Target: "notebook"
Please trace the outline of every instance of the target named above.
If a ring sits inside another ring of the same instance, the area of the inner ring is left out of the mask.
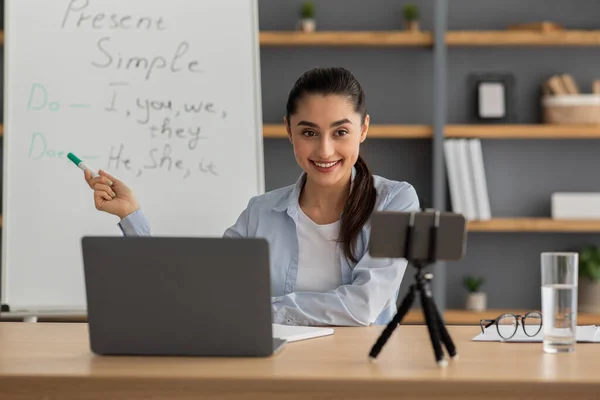
[[[543,331],[541,330],[537,335],[530,337],[524,333],[521,326],[519,326],[518,330],[511,339],[505,340],[500,337],[495,326],[486,328],[484,333],[480,333],[473,338],[472,341],[492,341],[515,342],[543,342]],[[577,326],[576,331],[576,336],[577,342],[600,342],[600,327],[593,325],[587,326]]]

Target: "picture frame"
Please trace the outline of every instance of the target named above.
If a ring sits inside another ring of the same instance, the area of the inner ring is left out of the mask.
[[[515,79],[514,74],[506,72],[485,72],[483,73],[472,73],[468,75],[468,89],[473,121],[479,123],[505,123],[516,122],[517,118],[515,104]]]

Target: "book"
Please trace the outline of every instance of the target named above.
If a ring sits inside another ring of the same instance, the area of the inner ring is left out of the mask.
[[[459,185],[461,189],[460,193],[464,206],[464,215],[467,220],[474,220],[478,219],[478,212],[475,200],[475,194],[473,188],[473,180],[469,149],[467,139],[456,139],[456,152],[459,165]]]
[[[484,164],[482,148],[480,139],[469,139],[468,144],[470,156],[469,159],[471,168],[475,198],[478,213],[477,218],[480,220],[487,220],[491,219],[491,211]]]
[[[459,167],[456,150],[455,152],[456,144],[455,140],[449,139],[444,140],[444,150],[445,162],[447,173],[450,196],[452,207],[452,211],[459,214],[465,214],[465,209],[461,196],[461,191],[459,175]]]

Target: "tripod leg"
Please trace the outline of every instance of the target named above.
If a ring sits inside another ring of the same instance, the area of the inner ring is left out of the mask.
[[[450,335],[443,321],[435,303],[435,301],[432,296],[431,302],[435,317],[437,321],[440,333],[441,339],[445,346],[451,358],[457,357],[457,353],[456,348]]]
[[[447,362],[444,357],[444,355],[440,340],[440,332],[438,326],[437,319],[434,314],[433,305],[431,302],[431,297],[426,294],[427,289],[421,291],[421,302],[433,348],[434,350],[436,361],[440,366],[446,366]]]
[[[413,284],[410,288],[409,293],[406,295],[398,309],[398,312],[386,327],[372,348],[369,354],[370,359],[374,360],[378,355],[398,324],[402,321],[403,318],[410,308],[414,301],[415,295],[415,285]]]

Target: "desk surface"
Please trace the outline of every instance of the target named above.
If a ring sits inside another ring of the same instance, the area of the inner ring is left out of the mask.
[[[333,336],[286,344],[281,352],[270,358],[229,358],[103,357],[92,354],[89,349],[87,323],[0,323],[0,384],[3,399],[55,398],[68,399],[136,399],[149,397],[178,399],[205,398],[225,398],[295,399],[316,397],[345,399],[372,398],[396,399],[417,396],[421,399],[448,398],[528,398],[559,399],[597,398],[600,391],[600,346],[593,344],[577,344],[576,353],[555,355],[543,354],[541,343],[490,343],[469,341],[479,332],[477,327],[449,327],[450,332],[457,346],[460,357],[443,370],[435,365],[426,328],[422,326],[403,326],[398,328],[375,363],[368,362],[367,354],[381,331],[380,327],[358,328],[337,328]]]

